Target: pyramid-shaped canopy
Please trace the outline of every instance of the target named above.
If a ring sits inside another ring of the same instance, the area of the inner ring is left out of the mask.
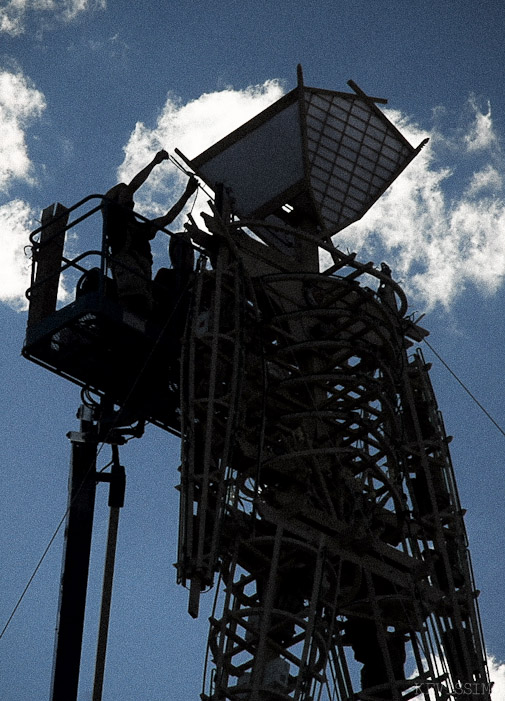
[[[362,217],[418,152],[422,144],[415,150],[376,105],[380,100],[368,97],[351,82],[355,94],[305,87],[299,71],[299,86],[245,124],[193,159],[185,159],[204,181],[214,190],[222,183],[232,196],[234,211],[241,217],[273,221],[272,215],[313,232],[315,236],[325,237],[335,233]]]

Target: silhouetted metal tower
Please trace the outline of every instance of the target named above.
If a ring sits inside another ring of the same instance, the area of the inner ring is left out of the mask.
[[[377,103],[351,82],[352,94],[305,87],[300,70],[297,87],[264,112],[187,164],[217,195],[210,214],[204,214],[206,232],[191,217],[185,235],[199,252],[181,345],[174,344],[169,328],[121,311],[112,295],[106,246],[93,252],[100,261],[99,287],[81,295],[71,307],[38,311],[34,301],[55,277],[52,267],[42,274],[37,266],[51,248],[34,237],[36,253],[26,356],[107,398],[132,418],[146,418],[182,437],[178,582],[189,585],[189,614],[198,616],[200,593],[217,582],[216,605],[211,617],[203,701],[375,700],[444,699],[464,693],[472,697],[491,697],[467,541],[445,430],[421,351],[414,346],[428,334],[408,315],[406,298],[385,264],[362,263],[332,245],[332,237],[365,213],[421,149],[412,147],[377,107]],[[128,363],[116,368],[114,354],[128,336],[132,346]],[[51,247],[67,227],[67,214],[58,234],[51,216]],[[137,377],[132,401],[127,378]],[[80,256],[77,267],[90,277]]]

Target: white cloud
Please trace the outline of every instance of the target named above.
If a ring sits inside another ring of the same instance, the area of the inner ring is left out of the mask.
[[[227,89],[202,95],[198,98],[185,104],[170,94],[153,129],[138,121],[125,148],[125,159],[118,171],[118,180],[127,182],[151,160],[155,152],[162,148],[172,153],[177,146],[187,157],[194,157],[211,145],[263,110],[283,95],[282,85],[277,80],[268,80],[263,85],[251,86],[243,90]],[[187,177],[171,165],[164,164],[157,167],[136,198],[142,211],[152,214],[167,210],[173,200],[180,192]]]
[[[2,139],[0,143],[0,193],[7,194],[11,183],[17,180],[33,184],[33,170],[28,151],[25,135],[26,127],[30,120],[40,116],[45,107],[44,97],[21,72],[15,73],[0,69],[0,122],[2,126]],[[34,213],[30,205],[21,199],[15,199],[0,205],[0,300],[19,310],[27,308],[24,293],[29,283],[29,272],[30,264],[23,251],[29,242],[28,233],[35,228]]]
[[[36,228],[35,213],[29,204],[21,200],[13,200],[0,207],[0,300],[17,310],[23,310],[27,308],[27,301],[25,297],[25,292],[29,285],[31,263],[25,253],[25,249],[29,242],[28,236],[30,231]]]
[[[59,4],[61,5],[61,11],[63,19],[67,21],[72,21],[76,16],[82,12],[90,10],[106,10],[106,0],[65,0]]]
[[[31,119],[40,116],[45,107],[45,102],[43,94],[35,88],[21,72],[15,73],[7,71],[0,71],[0,122],[2,126],[2,139],[0,143],[0,191],[6,191],[10,182],[14,179],[30,180],[31,168],[25,136],[25,129],[27,124]]]
[[[492,690],[492,701],[505,701],[505,662],[501,662],[492,656],[488,656],[488,662],[490,677],[491,681],[495,683]]]
[[[473,196],[485,190],[491,191],[497,191],[501,189],[503,184],[503,179],[499,171],[493,165],[489,164],[479,171],[478,171],[473,174],[468,188],[466,194],[470,196]]]
[[[470,107],[474,114],[474,121],[464,139],[464,143],[469,151],[477,151],[494,146],[497,142],[497,137],[493,126],[490,102],[487,103],[487,113],[481,111],[477,103],[475,96],[471,96],[469,102]]]
[[[31,245],[29,238],[30,233],[40,226],[40,211],[36,210],[26,201],[19,199],[14,199],[0,206],[0,301],[6,304],[16,311],[24,311],[29,307],[25,294],[30,285],[32,261]],[[63,275],[59,285],[58,300],[63,303],[68,302],[69,292]],[[75,238],[69,236],[66,243],[66,254],[72,256],[75,245]]]
[[[503,282],[505,275],[505,201],[502,191],[502,157],[490,112],[480,113],[473,98],[469,102],[473,113],[471,123],[455,136],[447,129],[438,128],[429,133],[410,121],[406,116],[386,109],[387,114],[415,146],[426,136],[431,136],[431,141],[363,218],[335,237],[335,245],[358,252],[360,258],[385,260],[392,268],[394,277],[401,280],[412,301],[428,308],[441,305],[447,308],[471,283],[484,295],[492,294]],[[451,163],[451,169],[439,166],[440,162]]]
[[[10,0],[4,7],[0,8],[0,32],[4,32],[12,36],[19,36],[25,32],[27,23],[30,17],[37,13],[53,13],[53,17],[66,21],[72,21],[82,12],[90,10],[102,10],[106,8],[106,0]]]

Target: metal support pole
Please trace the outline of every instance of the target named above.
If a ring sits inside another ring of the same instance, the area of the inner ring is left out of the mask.
[[[120,508],[124,505],[125,482],[125,472],[124,467],[120,465],[117,445],[112,445],[113,461],[110,475],[108,475],[110,482],[109,500],[110,512],[104,570],[102,597],[96,658],[92,701],[101,701],[102,697],[110,613],[116,549]]]
[[[78,416],[81,420],[81,431],[68,433],[72,446],[69,485],[69,500],[62,571],[51,694],[51,701],[73,701],[77,699],[82,642],[92,533],[96,485],[96,472],[97,438],[91,411],[81,406]]]

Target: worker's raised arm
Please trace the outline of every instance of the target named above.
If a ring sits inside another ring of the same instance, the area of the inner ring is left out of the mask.
[[[164,150],[160,150],[154,157],[151,162],[136,175],[127,186],[129,192],[133,197],[133,195],[147,179],[156,165],[168,159],[168,153]]]
[[[198,182],[193,175],[189,180],[184,193],[168,212],[166,214],[151,221],[156,227],[161,228],[165,227],[173,221],[180,213],[183,209],[189,198],[196,190],[198,186]]]

